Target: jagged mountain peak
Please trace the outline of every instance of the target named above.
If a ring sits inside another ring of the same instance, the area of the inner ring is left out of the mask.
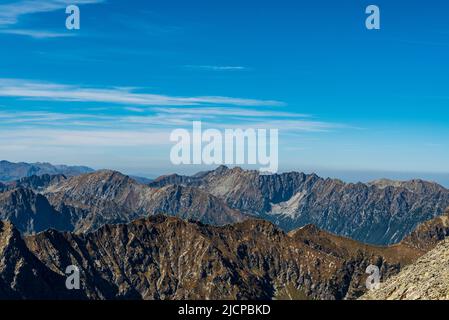
[[[86,195],[113,196],[120,189],[129,189],[144,186],[128,176],[117,171],[109,170],[101,170],[92,173],[76,176],[49,187],[49,189],[45,192],[63,192],[61,191],[69,192],[82,193]]]

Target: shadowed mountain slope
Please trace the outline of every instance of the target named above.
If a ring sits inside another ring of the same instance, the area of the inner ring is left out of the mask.
[[[78,291],[76,292],[67,290],[65,286],[65,277],[49,269],[30,252],[20,234],[11,223],[0,221],[0,299],[81,299],[86,298],[82,292]]]

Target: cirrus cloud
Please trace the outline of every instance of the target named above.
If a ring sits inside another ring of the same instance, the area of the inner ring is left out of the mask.
[[[246,106],[281,106],[285,104],[283,102],[271,100],[264,100],[218,96],[177,97],[159,94],[141,93],[132,88],[99,88],[50,83],[17,79],[0,79],[0,96],[7,97],[12,97],[44,101],[72,101],[123,104],[149,106],[171,106],[216,104]]]

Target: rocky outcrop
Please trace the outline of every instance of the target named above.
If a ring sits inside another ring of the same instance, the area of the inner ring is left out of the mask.
[[[382,283],[379,289],[371,291],[363,296],[361,299],[366,300],[449,300],[449,238],[438,244],[435,248],[423,256],[414,263],[406,267],[397,275],[389,279],[384,283]]]

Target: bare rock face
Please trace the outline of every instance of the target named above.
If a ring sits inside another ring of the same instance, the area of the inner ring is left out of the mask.
[[[406,264],[415,259],[422,253],[412,248],[381,248],[365,245],[320,231],[311,231],[306,228],[287,234],[268,222],[261,220],[249,220],[233,225],[215,227],[164,216],[155,216],[125,225],[105,226],[94,232],[86,234],[60,233],[55,231],[49,231],[25,238],[28,247],[47,267],[58,274],[62,274],[67,265],[78,265],[82,272],[83,291],[90,299],[305,299],[353,299],[364,293],[365,268],[370,264],[378,264],[386,277],[398,272]],[[336,249],[335,240],[339,244]]]
[[[413,230],[418,224],[443,214],[445,208],[449,206],[449,191],[438,184],[417,180],[405,182],[397,182],[386,180],[379,181],[368,184],[358,183],[347,183],[334,179],[323,179],[317,176],[294,172],[272,175],[262,175],[255,171],[246,171],[239,168],[228,169],[222,166],[216,170],[189,177],[175,175],[162,177],[154,181],[149,185],[159,187],[172,184],[198,187],[223,200],[228,206],[249,215],[263,218],[273,222],[287,231],[309,224],[313,224],[327,231],[352,238],[363,242],[382,245],[396,243],[400,241]]]
[[[220,226],[246,220],[245,216],[237,210],[229,208],[223,201],[200,189],[192,187],[187,187],[176,185],[169,185],[153,192],[147,199],[147,211],[149,215],[153,215],[164,214],[178,217],[187,220],[199,221],[206,224],[216,225]]]
[[[76,209],[81,214],[74,219],[73,230],[84,232],[95,229],[107,223],[121,223],[131,221],[145,215],[145,209],[144,204],[147,187],[136,182],[130,178],[117,172],[105,170],[72,178],[51,186],[43,192],[53,206],[59,207],[63,204],[67,207]]]
[[[63,230],[71,229],[70,215],[59,212],[53,208],[45,197],[29,189],[18,188],[1,193],[0,194],[0,219],[12,222],[21,232],[26,234],[43,231],[52,228]]]
[[[42,175],[35,175],[27,177],[22,178],[18,180],[8,183],[7,186],[8,189],[25,188],[30,189],[36,192],[39,192],[44,190],[50,186],[61,182],[67,179],[66,175],[60,174],[54,175],[44,174]]]
[[[406,267],[397,275],[389,279],[381,285],[380,289],[372,291],[364,295],[361,299],[366,300],[449,300],[449,241],[447,239],[440,243],[432,250],[423,256],[414,263]]]

